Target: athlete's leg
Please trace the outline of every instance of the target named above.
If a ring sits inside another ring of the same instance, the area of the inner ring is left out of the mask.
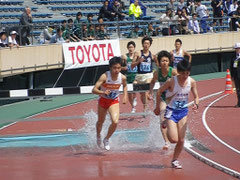
[[[120,112],[119,107],[119,103],[118,103],[111,105],[108,110],[112,121],[111,125],[109,127],[107,135],[105,138],[105,139],[109,139],[111,137],[115,130],[116,130],[119,118],[119,114]]]
[[[187,116],[186,116],[180,120],[177,124],[178,136],[178,140],[174,150],[173,160],[179,159],[178,158],[182,150],[184,145],[184,141],[187,125]]]
[[[107,112],[107,109],[105,109],[98,104],[98,120],[96,124],[96,128],[97,138],[100,138],[101,135],[100,134],[102,129],[103,123],[104,123]]]
[[[167,134],[168,140],[172,143],[177,143],[178,141],[178,133],[177,122],[176,124],[173,120],[167,119]]]
[[[165,144],[163,148],[164,149],[168,149],[169,139],[168,141],[167,132],[167,124],[166,120],[167,121],[164,117],[164,112],[166,108],[166,103],[163,101],[161,101],[160,104],[160,128],[163,138],[165,142]]]

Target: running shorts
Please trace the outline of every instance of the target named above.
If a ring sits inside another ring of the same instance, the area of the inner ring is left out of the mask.
[[[164,117],[167,119],[172,120],[176,123],[177,123],[183,118],[186,116],[187,116],[188,112],[188,108],[185,108],[178,110],[173,109],[167,106],[165,112]]]
[[[107,109],[112,105],[115,104],[119,103],[119,97],[118,97],[114,99],[109,99],[102,97],[100,97],[99,100],[99,104],[102,108]]]

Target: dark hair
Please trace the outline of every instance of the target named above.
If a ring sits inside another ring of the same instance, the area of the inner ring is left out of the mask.
[[[169,62],[171,58],[171,54],[167,51],[165,50],[163,50],[159,52],[157,56],[157,59],[160,65],[161,58],[163,57],[167,57],[169,60]]]
[[[175,43],[178,42],[181,44],[182,44],[182,42],[179,38],[175,40]]]
[[[184,59],[178,63],[177,66],[177,71],[180,72],[191,71],[191,65],[188,60]]]
[[[144,36],[146,37],[143,37],[142,42],[142,46],[146,40],[149,40],[150,41],[150,45],[151,45],[153,40],[152,39],[152,38],[148,36]]]
[[[91,13],[90,12],[87,16],[87,18],[92,17],[93,17],[93,14]]]
[[[97,21],[99,21],[99,19],[103,19],[103,17],[99,17],[98,16]]]
[[[122,65],[122,61],[121,57],[118,57],[116,56],[112,58],[109,60],[109,66],[111,67],[116,64],[118,64]]]
[[[80,16],[81,15],[82,17],[82,13],[80,12],[79,11],[76,15],[76,17]]]
[[[136,45],[134,41],[129,41],[127,45],[127,48],[131,45],[135,46],[134,47],[135,49]]]
[[[193,12],[192,16],[196,16],[194,15],[198,16],[196,15],[198,14],[194,13]]]
[[[66,20],[62,20],[61,23],[63,24],[68,22]]]
[[[72,23],[73,22],[73,18],[72,20],[71,18],[67,20],[68,23]]]
[[[56,31],[58,33],[62,31],[62,30],[59,26]]]

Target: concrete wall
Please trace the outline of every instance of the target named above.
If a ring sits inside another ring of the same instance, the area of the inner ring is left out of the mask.
[[[0,77],[9,76],[22,73],[43,70],[62,68],[63,58],[62,46],[59,43],[54,45],[50,45],[32,46],[17,48],[10,49],[8,48],[4,49],[0,49]],[[240,32],[228,32],[224,33],[203,34],[197,35],[189,35],[175,36],[159,37],[153,38],[153,43],[151,47],[151,51],[155,54],[162,50],[170,50],[174,49],[174,43],[175,39],[180,38],[183,43],[183,49],[190,51],[193,53],[206,53],[208,49],[217,48],[216,50],[212,50],[208,52],[219,52],[219,47],[223,48],[222,51],[231,51],[233,46],[236,42],[240,42]],[[142,37],[137,39],[124,39],[120,40],[120,46],[122,55],[127,52],[126,44],[131,40],[134,40],[137,45],[136,51],[142,49],[141,42]],[[25,68],[21,70],[2,72],[8,70],[19,68]],[[57,64],[60,63],[59,65],[51,66],[46,66],[45,65]],[[34,65],[39,66],[45,66],[43,67],[35,68]],[[33,68],[26,69],[31,66]]]

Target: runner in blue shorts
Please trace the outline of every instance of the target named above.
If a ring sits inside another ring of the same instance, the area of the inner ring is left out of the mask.
[[[194,98],[193,110],[197,111],[199,100],[196,85],[196,81],[189,76],[190,75],[191,65],[188,61],[184,59],[184,60],[180,61],[177,66],[177,70],[179,75],[175,76],[170,79],[168,79],[164,85],[160,87],[157,93],[156,102],[156,107],[153,112],[157,115],[161,114],[160,113],[160,109],[159,105],[161,100],[161,96],[164,91],[166,91],[166,98],[167,106],[164,117],[167,119],[167,134],[168,138],[171,143],[176,143],[174,151],[173,158],[171,163],[172,167],[177,169],[181,169],[182,167],[178,160],[180,154],[182,150],[184,145],[184,140],[187,126],[187,122],[188,106],[187,108],[188,101],[188,97],[191,90]]]

